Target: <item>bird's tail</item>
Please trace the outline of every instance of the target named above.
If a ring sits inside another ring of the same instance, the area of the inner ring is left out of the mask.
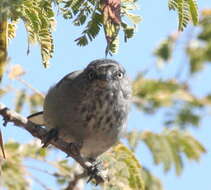
[[[31,115],[27,117],[28,119],[29,120],[33,123],[37,125],[43,126],[44,124],[45,126],[45,123],[43,115],[44,112],[42,111],[40,112],[38,112]]]

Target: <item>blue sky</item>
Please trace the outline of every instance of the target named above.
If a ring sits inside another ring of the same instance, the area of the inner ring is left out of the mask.
[[[105,41],[102,34],[92,43],[86,47],[82,48],[75,45],[74,41],[80,34],[80,30],[72,27],[70,21],[65,21],[59,17],[56,30],[54,34],[55,44],[55,52],[49,69],[44,69],[41,63],[41,58],[38,46],[32,46],[30,56],[26,55],[27,48],[26,33],[22,24],[19,25],[16,38],[10,42],[9,54],[12,64],[21,64],[28,73],[23,77],[36,88],[45,93],[51,85],[55,83],[66,74],[72,71],[84,68],[91,60],[104,57]],[[126,69],[130,77],[134,78],[138,72],[153,64],[155,60],[152,55],[153,50],[156,45],[170,33],[177,29],[177,16],[175,12],[168,12],[167,1],[161,1],[145,0],[139,2],[140,8],[137,12],[144,18],[139,26],[135,37],[127,43],[121,43],[119,53],[112,57],[118,60]],[[138,151],[138,157],[143,164],[150,168],[153,173],[162,180],[166,190],[188,190],[186,189],[196,190],[200,189],[205,190],[210,190],[211,186],[207,176],[211,176],[210,152],[202,157],[200,163],[197,163],[185,161],[185,166],[183,174],[179,177],[175,177],[174,170],[166,174],[163,174],[162,167],[153,165],[152,159],[149,152],[145,147],[141,145]],[[162,122],[162,117],[160,113],[154,116],[149,116],[142,113],[133,108],[129,120],[129,129],[136,128],[141,130],[148,129],[155,131],[161,131]],[[211,138],[210,139],[211,129],[207,126],[211,126],[210,114],[202,120],[200,129],[192,130],[192,132],[206,147],[208,151],[210,150]],[[26,142],[31,140],[31,136],[23,130],[10,125],[5,129],[3,129],[4,137],[7,140],[12,138],[21,142]],[[193,89],[195,93],[200,95],[207,90],[207,86],[209,86],[210,74],[210,67],[208,67],[201,78],[197,77],[193,80],[194,84]],[[150,77],[170,77],[174,71],[175,65],[172,63],[160,73],[154,71],[150,72]],[[199,0],[199,9],[207,7],[211,7],[211,3],[206,0]],[[11,107],[14,102],[13,96],[8,96],[2,100],[7,105]],[[25,109],[23,115],[28,115],[29,111]],[[179,58],[174,58],[178,61],[174,64],[178,64]],[[40,187],[36,187],[36,190],[42,189]]]

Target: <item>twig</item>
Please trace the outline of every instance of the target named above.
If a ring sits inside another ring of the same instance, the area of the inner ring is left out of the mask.
[[[79,182],[81,182],[82,178],[83,178],[87,177],[87,173],[84,172],[80,174],[75,174],[75,175],[72,181],[70,181],[68,185],[65,189],[66,190],[78,190],[83,189],[78,187],[79,186]]]
[[[44,98],[44,94],[35,88],[30,84],[21,78],[19,77],[17,77],[16,80],[20,82],[33,91],[38,94],[42,97]]]
[[[55,173],[50,173],[49,171],[42,169],[32,166],[28,165],[23,165],[27,168],[32,169],[43,173],[47,174],[51,176],[55,176]]]
[[[83,188],[84,186],[84,179],[82,178],[88,177],[87,173],[85,172],[83,172],[83,171],[79,164],[76,164],[75,167],[73,176],[70,178],[72,179],[68,184],[66,188],[63,190],[81,190],[85,188]]]
[[[3,139],[2,134],[0,129],[0,147],[2,151],[3,157],[5,160],[6,158],[3,144]]]
[[[0,103],[0,115],[2,115],[4,120],[4,121],[3,125],[6,126],[8,122],[11,122],[15,124],[15,125],[25,129],[26,130],[33,136],[38,138],[42,141],[43,141],[46,135],[47,131],[46,129],[36,125],[31,122],[26,118],[19,114],[14,111],[8,109],[4,104]],[[93,169],[93,167],[91,163],[87,162],[79,155],[72,152],[71,151],[69,144],[62,139],[60,138],[56,139],[58,140],[53,140],[49,143],[55,146],[57,148],[61,150],[71,157],[76,161],[84,168],[86,173],[89,174]],[[105,180],[105,176],[103,176],[103,174],[99,172],[98,172],[93,176],[91,176],[95,179],[96,183],[96,184],[103,183]]]
[[[28,173],[34,181],[40,185],[43,189],[48,190],[52,190],[52,189],[47,187],[42,181],[30,173]]]

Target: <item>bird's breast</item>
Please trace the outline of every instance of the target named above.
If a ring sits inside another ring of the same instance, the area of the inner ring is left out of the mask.
[[[84,107],[80,108],[82,109],[83,117],[87,124],[87,126],[90,130],[94,129],[102,131],[106,131],[108,132],[114,130],[114,131],[118,131],[121,126],[122,126],[124,121],[127,116],[128,108],[128,101],[124,99],[123,94],[120,92],[114,92],[111,90],[106,90],[104,91],[100,91],[92,92],[92,94],[89,94],[87,98],[86,103],[84,103]]]
[[[110,148],[119,138],[120,135],[124,128],[127,117],[128,109],[128,101],[124,99],[123,94],[114,92],[110,90],[105,91],[101,91],[93,92],[93,94],[89,94],[89,98],[87,98],[87,101],[82,103],[84,105],[81,109],[83,119],[85,124],[84,126],[84,130],[86,133],[84,140],[84,146],[82,150],[84,154],[90,153],[90,156],[98,155]]]

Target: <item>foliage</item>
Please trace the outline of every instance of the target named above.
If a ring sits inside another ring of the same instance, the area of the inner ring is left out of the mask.
[[[142,171],[143,178],[145,183],[145,190],[163,190],[163,187],[160,181],[157,177],[153,176],[151,172],[146,168],[143,168]]]
[[[164,131],[159,134],[154,133],[150,131],[146,131],[140,132],[134,131],[130,132],[125,136],[128,140],[130,147],[131,147],[135,150],[137,147],[139,142],[142,141],[145,143],[151,152],[155,164],[163,164],[164,170],[166,172],[168,171],[174,166],[176,170],[176,174],[179,175],[181,174],[183,167],[183,161],[185,157],[190,160],[193,160],[198,161],[201,155],[201,154],[206,152],[205,148],[192,136],[187,132],[182,131],[175,129],[172,130],[166,129]]]
[[[103,155],[102,160],[104,160],[105,164],[106,166],[107,164],[108,173],[110,180],[106,183],[103,185],[103,189],[108,190],[118,189],[125,190],[144,190],[144,183],[141,174],[141,166],[138,161],[135,157],[133,153],[127,147],[122,144],[120,144],[113,147],[112,151],[107,153]]]
[[[145,131],[142,135],[142,139],[149,148],[152,153],[154,162],[156,164],[158,164],[162,163],[164,167],[164,171],[169,171],[174,164],[176,171],[177,175],[181,174],[183,167],[183,162],[182,160],[184,159],[183,155],[185,155],[188,159],[198,161],[202,153],[205,153],[206,151],[202,145],[189,134],[187,133],[181,132],[177,130],[163,130],[165,131],[160,134],[155,134],[151,132]]]
[[[16,1],[10,0],[2,0],[0,3],[0,8],[1,12],[0,17],[0,22],[1,32],[0,36],[1,40],[0,47],[1,52],[0,63],[0,78],[3,76],[4,66],[7,61],[7,41],[15,36],[15,26],[19,20],[23,21],[28,34],[28,44],[34,43],[38,42],[41,48],[41,53],[43,65],[46,67],[49,65],[49,61],[53,54],[54,48],[52,33],[55,23],[54,12],[52,6],[52,1],[56,4],[65,19],[71,19],[74,26],[85,26],[80,37],[75,40],[78,46],[84,46],[94,39],[100,32],[102,28],[105,34],[105,38],[107,43],[105,54],[112,54],[117,52],[119,44],[118,36],[121,29],[123,32],[125,41],[133,37],[135,33],[136,26],[141,20],[140,16],[130,12],[137,9],[136,0],[97,0],[99,1],[88,0],[84,1],[80,0],[68,0],[64,1],[56,0],[53,1],[49,0],[20,0]],[[169,10],[177,10],[179,17],[179,30],[183,30],[191,19],[195,26],[198,22],[197,0],[169,0]],[[128,20],[133,24],[130,27]],[[29,47],[26,53],[30,52]]]
[[[121,1],[121,5],[119,0],[97,1],[89,0],[85,1],[77,0],[71,1],[73,0],[68,0],[63,2],[63,6],[61,10],[65,19],[72,19],[75,26],[81,26],[85,25],[85,29],[83,31],[81,36],[74,41],[80,46],[84,46],[88,44],[88,42],[94,40],[99,33],[102,28],[105,34],[105,38],[107,42],[106,52],[111,54],[116,52],[118,47],[117,37],[119,33],[120,29],[122,29],[124,34],[125,41],[130,38],[134,36],[136,25],[141,21],[140,16],[130,13],[137,8],[135,0],[125,0]],[[127,22],[123,19],[128,20],[125,18],[129,18],[133,25],[134,26],[129,26]]]
[[[46,156],[46,152],[42,150],[41,152],[40,149],[37,143],[31,143],[24,145],[20,145],[19,143],[12,141],[5,143],[6,156],[7,158],[2,164],[2,177],[1,175],[2,181],[1,180],[2,184],[3,187],[7,187],[9,189],[21,190],[25,190],[29,189],[30,183],[29,178],[26,177],[28,174],[25,166],[24,165],[23,160],[28,157],[30,157],[38,159],[42,159]]]
[[[198,18],[197,1],[195,0],[169,0],[168,2],[169,10],[176,10],[178,12],[179,22],[178,30],[183,31],[184,29],[191,20],[193,24],[196,25],[198,24]]]
[[[202,17],[199,23],[200,28],[201,30],[197,36],[197,39],[192,39],[186,48],[187,54],[189,55],[190,59],[190,73],[193,74],[198,72],[202,70],[203,69],[205,64],[211,62],[211,57],[210,53],[211,49],[211,15],[209,11],[210,10],[204,10],[206,11],[202,12]]]
[[[41,53],[43,65],[46,67],[49,65],[49,60],[52,56],[54,48],[52,35],[52,31],[54,27],[54,13],[50,1],[46,0],[24,0],[12,1],[2,0],[0,3],[0,8],[1,12],[0,17],[3,22],[0,22],[0,27],[5,25],[1,31],[0,37],[4,43],[1,49],[7,57],[7,44],[8,38],[12,39],[15,35],[15,27],[19,20],[22,20],[28,33],[28,43],[34,43],[39,42],[41,49]],[[1,65],[0,67],[1,71],[4,67],[4,63],[6,60],[6,56],[3,61],[0,60]],[[0,76],[4,75],[0,72]],[[12,23],[8,23],[9,20]],[[6,35],[3,33],[7,33]],[[28,51],[29,53],[29,48]]]

